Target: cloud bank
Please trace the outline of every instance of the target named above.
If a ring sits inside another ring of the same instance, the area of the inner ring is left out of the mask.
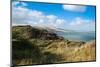
[[[85,12],[86,11],[86,7],[85,6],[77,5],[63,5],[63,9],[66,10],[76,12]]]
[[[79,16],[80,17],[75,17],[74,19],[69,21],[66,19],[62,19],[55,15],[51,14],[45,15],[45,14],[44,12],[31,9],[27,8],[28,7],[25,7],[29,5],[23,2],[13,2],[12,5],[12,25],[25,25],[40,26],[55,27],[66,29],[70,29],[73,30],[71,29],[76,30],[85,30],[83,31],[89,30],[87,31],[93,30],[94,32],[95,28],[95,21],[89,19],[85,19]],[[87,8],[82,6],[68,5],[63,5],[64,10],[67,10],[77,12],[84,12],[86,9]]]
[[[41,11],[33,10],[23,7],[28,5],[26,3],[22,3],[16,2],[17,3],[14,2],[12,6],[13,6],[12,11],[12,19],[13,25],[18,25],[23,24],[24,25],[28,24],[33,25],[41,25],[48,26],[52,26],[56,27],[64,23],[66,21],[63,19],[61,19],[54,15],[46,15],[42,12]],[[22,6],[17,6],[19,4]]]

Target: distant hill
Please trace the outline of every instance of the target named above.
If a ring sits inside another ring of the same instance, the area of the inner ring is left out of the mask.
[[[46,26],[32,26],[35,28],[40,29],[44,29],[49,31],[50,32],[76,32],[73,30],[65,29],[53,27],[51,26],[52,27],[48,26],[50,27]]]
[[[50,32],[66,32],[64,33],[69,32],[73,32],[77,33],[86,34],[95,33],[95,31],[80,31],[69,29],[65,29],[53,27],[43,26],[33,26],[33,27],[41,30],[44,29]]]

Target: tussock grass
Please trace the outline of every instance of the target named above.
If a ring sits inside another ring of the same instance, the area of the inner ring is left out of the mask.
[[[57,63],[70,62],[85,61],[92,61],[96,59],[95,54],[95,41],[87,42],[88,43],[82,42],[78,42],[66,40],[47,40],[33,39],[29,39],[31,40],[26,40],[15,42],[13,42],[13,64],[18,65],[34,64],[40,64],[53,63]]]
[[[49,32],[48,31],[43,29],[43,30],[38,29],[34,28],[29,25],[25,26],[14,26],[12,30],[12,51],[13,49],[12,54],[12,59],[13,59],[12,61],[13,65],[21,65],[34,64],[38,64],[55,63],[71,62],[84,61],[91,61],[96,60],[95,53],[95,40],[88,42],[79,41],[75,41],[65,40],[63,37],[57,36],[57,34]]]

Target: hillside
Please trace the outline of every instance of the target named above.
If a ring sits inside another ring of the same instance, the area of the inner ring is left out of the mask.
[[[41,29],[27,25],[28,26],[16,26],[12,27],[12,51],[13,49],[12,53],[13,65],[19,65],[36,64],[40,64],[53,63],[57,63],[72,62],[81,61],[79,62],[84,61],[94,61],[96,60],[95,51],[95,40],[90,41],[88,42],[78,41],[74,41],[66,40],[62,37],[59,36],[53,32],[51,32],[47,30],[42,28],[43,29]]]
[[[58,35],[53,32],[51,32],[47,30],[46,29],[33,27],[29,25],[25,25],[27,26],[13,26],[12,30],[13,32],[13,39],[19,37],[15,35],[19,35],[20,37],[20,34],[22,38],[23,37],[27,39],[27,38],[30,39],[30,38],[34,38],[45,39],[43,40],[50,39],[48,40],[52,39],[54,40],[55,39],[63,39],[63,37],[57,36]]]

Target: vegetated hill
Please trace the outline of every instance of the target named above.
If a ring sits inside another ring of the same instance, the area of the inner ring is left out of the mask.
[[[79,61],[95,61],[96,59],[96,41],[94,40],[90,40],[92,41],[86,42],[86,44],[85,44],[78,49],[75,53],[76,55],[74,59],[76,60],[79,59]]]
[[[93,40],[89,42],[83,43],[85,42],[77,42],[66,40],[68,41],[57,41],[52,43],[48,46],[46,47],[44,51],[47,52],[54,53],[52,54],[60,55],[63,60],[59,62],[70,62],[85,61],[95,61],[96,59],[96,54],[95,50],[96,46],[95,48],[96,43],[95,45],[95,40]]]
[[[55,63],[72,62],[81,61],[79,62],[84,61],[92,61],[96,60],[95,51],[95,40],[89,42],[77,41],[64,40],[63,38],[56,35],[56,34],[45,29],[39,29],[28,25],[26,26],[13,26],[12,31],[12,35],[13,39],[16,39],[12,41],[12,48],[13,52],[12,50],[13,55],[12,53],[13,61],[12,59],[13,65],[21,65],[34,64],[38,64]]]
[[[46,29],[40,28],[42,29],[34,27],[33,27],[29,25],[25,25],[27,26],[13,26],[12,29],[13,39],[17,38],[18,36],[23,37],[27,39],[28,37],[28,39],[33,38],[37,38],[46,40],[47,39],[63,39],[63,37],[57,36],[58,35],[53,32],[51,32]]]
[[[71,62],[75,62],[79,61],[77,62],[86,61],[94,61],[96,60],[95,45],[95,41],[87,42],[88,43],[83,42],[79,42],[66,40],[44,40],[36,39],[32,39],[30,40],[16,41],[14,42],[13,40],[13,64],[16,65],[20,65],[35,64],[39,64],[54,63],[58,63]]]

